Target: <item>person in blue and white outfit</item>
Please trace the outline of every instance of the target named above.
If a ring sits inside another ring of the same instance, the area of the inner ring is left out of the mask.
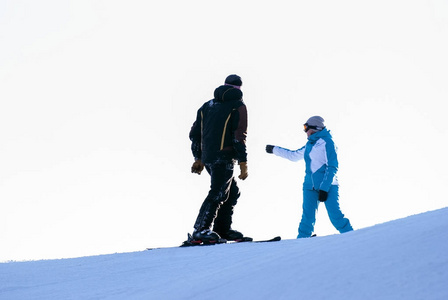
[[[324,202],[331,222],[340,233],[344,233],[353,230],[349,220],[344,215],[341,211],[339,204],[339,186],[337,178],[338,165],[337,150],[329,130],[326,129],[323,118],[319,116],[312,116],[304,125],[304,131],[307,133],[308,141],[304,147],[294,151],[277,146],[269,145],[266,146],[266,152],[288,159],[295,162],[304,159],[306,164],[305,177],[303,185],[303,212],[301,221],[299,226],[297,238],[304,238],[312,236],[316,219],[316,213],[320,202]]]

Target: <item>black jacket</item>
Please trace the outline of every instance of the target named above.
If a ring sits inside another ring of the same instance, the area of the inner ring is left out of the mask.
[[[198,110],[196,120],[193,124],[189,136],[192,143],[191,149],[195,159],[200,159],[204,163],[227,162],[231,161],[235,159],[242,163],[247,161],[246,145],[247,125],[247,111],[246,106],[242,100],[242,91],[226,84],[215,89],[214,95],[214,99],[207,102]]]

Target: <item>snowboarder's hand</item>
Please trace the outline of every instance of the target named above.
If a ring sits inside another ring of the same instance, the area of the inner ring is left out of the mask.
[[[197,159],[199,160],[196,160],[193,164],[191,168],[191,172],[193,173],[197,173],[199,176],[204,168],[204,165],[201,160]]]
[[[327,200],[328,196],[328,192],[321,190],[319,190],[319,194],[318,199],[320,202],[325,202]]]
[[[273,152],[273,148],[276,146],[270,145],[266,145],[266,152],[272,154]]]
[[[240,175],[238,177],[239,179],[244,180],[248,177],[248,173],[247,162],[241,162],[239,163],[240,169]]]

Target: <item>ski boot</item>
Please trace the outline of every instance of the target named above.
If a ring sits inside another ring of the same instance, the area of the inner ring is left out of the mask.
[[[195,230],[192,235],[188,234],[188,239],[180,246],[183,247],[192,246],[207,245],[211,245],[224,243],[228,242],[226,240],[222,238],[215,232],[209,229],[206,229],[202,230]]]
[[[229,241],[241,242],[252,241],[253,239],[249,237],[245,237],[242,233],[236,230],[230,229],[224,232],[219,232],[219,235],[223,238]]]

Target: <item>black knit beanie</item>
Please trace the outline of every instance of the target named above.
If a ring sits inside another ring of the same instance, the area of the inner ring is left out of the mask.
[[[242,82],[241,77],[235,74],[233,74],[226,77],[225,84],[236,86],[241,86],[242,84]]]

